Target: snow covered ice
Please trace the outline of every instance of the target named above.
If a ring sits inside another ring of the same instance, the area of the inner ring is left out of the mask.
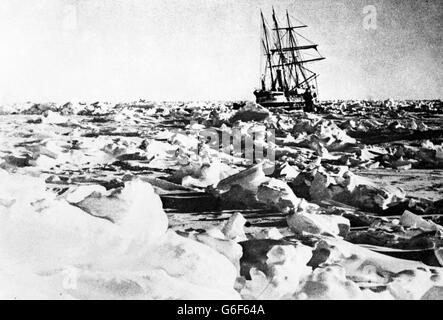
[[[108,103],[4,106],[0,122],[0,297],[6,299],[400,299],[441,299],[443,252],[441,208],[441,143],[429,133],[438,134],[440,123],[433,117],[417,120],[409,114],[410,104],[393,105],[390,110],[351,101],[346,103],[333,102],[320,106],[328,113],[276,112],[263,109],[251,102],[233,110],[232,103],[156,103],[142,102],[113,105]],[[245,150],[238,150],[215,139],[234,132],[242,143],[253,138],[253,153],[261,148],[272,151],[273,159],[260,157],[247,158]],[[265,133],[271,128],[274,141],[267,140]],[[369,115],[350,121],[348,115]]]

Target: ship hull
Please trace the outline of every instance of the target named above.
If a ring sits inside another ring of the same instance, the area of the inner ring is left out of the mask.
[[[256,97],[256,103],[266,108],[279,108],[298,109],[303,108],[304,102],[302,95],[293,94],[291,95],[285,95],[285,93],[280,91],[273,91],[261,90],[259,91],[255,91],[254,94]]]

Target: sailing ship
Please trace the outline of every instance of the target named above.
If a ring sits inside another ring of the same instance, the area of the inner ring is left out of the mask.
[[[267,108],[276,107],[296,108],[312,102],[318,97],[317,74],[308,68],[308,64],[325,59],[318,51],[318,45],[301,35],[297,30],[308,26],[302,23],[294,24],[293,19],[287,11],[283,24],[279,22],[273,7],[271,25],[268,24],[261,11],[261,21],[262,33],[261,44],[264,60],[261,79],[261,89],[254,91],[257,103]]]

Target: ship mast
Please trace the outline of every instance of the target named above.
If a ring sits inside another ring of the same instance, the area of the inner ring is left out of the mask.
[[[293,37],[292,32],[289,16],[287,9],[286,11],[287,23],[288,27],[288,31],[289,35],[288,39],[289,47],[293,47],[294,45]],[[291,75],[295,82],[295,86],[297,86],[298,82],[298,74],[296,68],[294,68],[294,70],[290,67]],[[292,59],[293,61],[297,61],[297,59],[293,50],[289,51],[291,52]]]
[[[286,14],[288,26],[289,40],[289,44],[291,49],[292,48],[295,50],[291,50],[292,57],[292,61],[296,64],[294,65],[295,79],[295,83],[294,87],[298,87],[299,85],[299,77],[297,71],[297,67],[299,60],[297,56],[301,56],[300,55],[297,48],[297,43],[292,31],[294,30],[291,26],[289,15],[287,10],[286,9]],[[302,75],[305,81],[306,81],[306,76],[301,67],[299,67],[300,72]]]
[[[268,62],[271,80],[271,90],[275,90],[274,75],[273,77],[272,62],[271,57],[272,55],[269,48],[269,43],[268,38],[267,29],[262,11],[260,11],[261,15],[262,22],[264,34],[264,41],[262,38],[262,41],[267,58]]]
[[[282,46],[280,34],[280,30],[275,14],[274,8],[272,8],[272,17],[274,22],[277,39],[276,44],[280,59],[279,63],[281,63],[282,67],[282,69],[277,69],[277,79],[279,82],[279,86],[285,91],[287,91],[288,87],[288,83],[287,82],[285,69],[286,59],[285,55],[282,50]],[[282,82],[282,77],[283,75],[284,84],[284,86]]]

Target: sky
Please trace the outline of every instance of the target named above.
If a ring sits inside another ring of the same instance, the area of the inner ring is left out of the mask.
[[[319,91],[321,99],[422,99],[443,98],[443,42],[442,38],[443,4],[440,0],[192,0],[0,0],[0,102],[90,101],[167,100],[254,100],[253,90],[259,86],[260,71],[260,8],[269,19],[273,5],[278,14],[284,15],[286,9],[310,27],[299,32],[319,45],[319,50],[326,59],[312,64],[311,69],[319,73]],[[369,30],[365,24],[368,13],[367,5],[376,10],[376,17]]]

